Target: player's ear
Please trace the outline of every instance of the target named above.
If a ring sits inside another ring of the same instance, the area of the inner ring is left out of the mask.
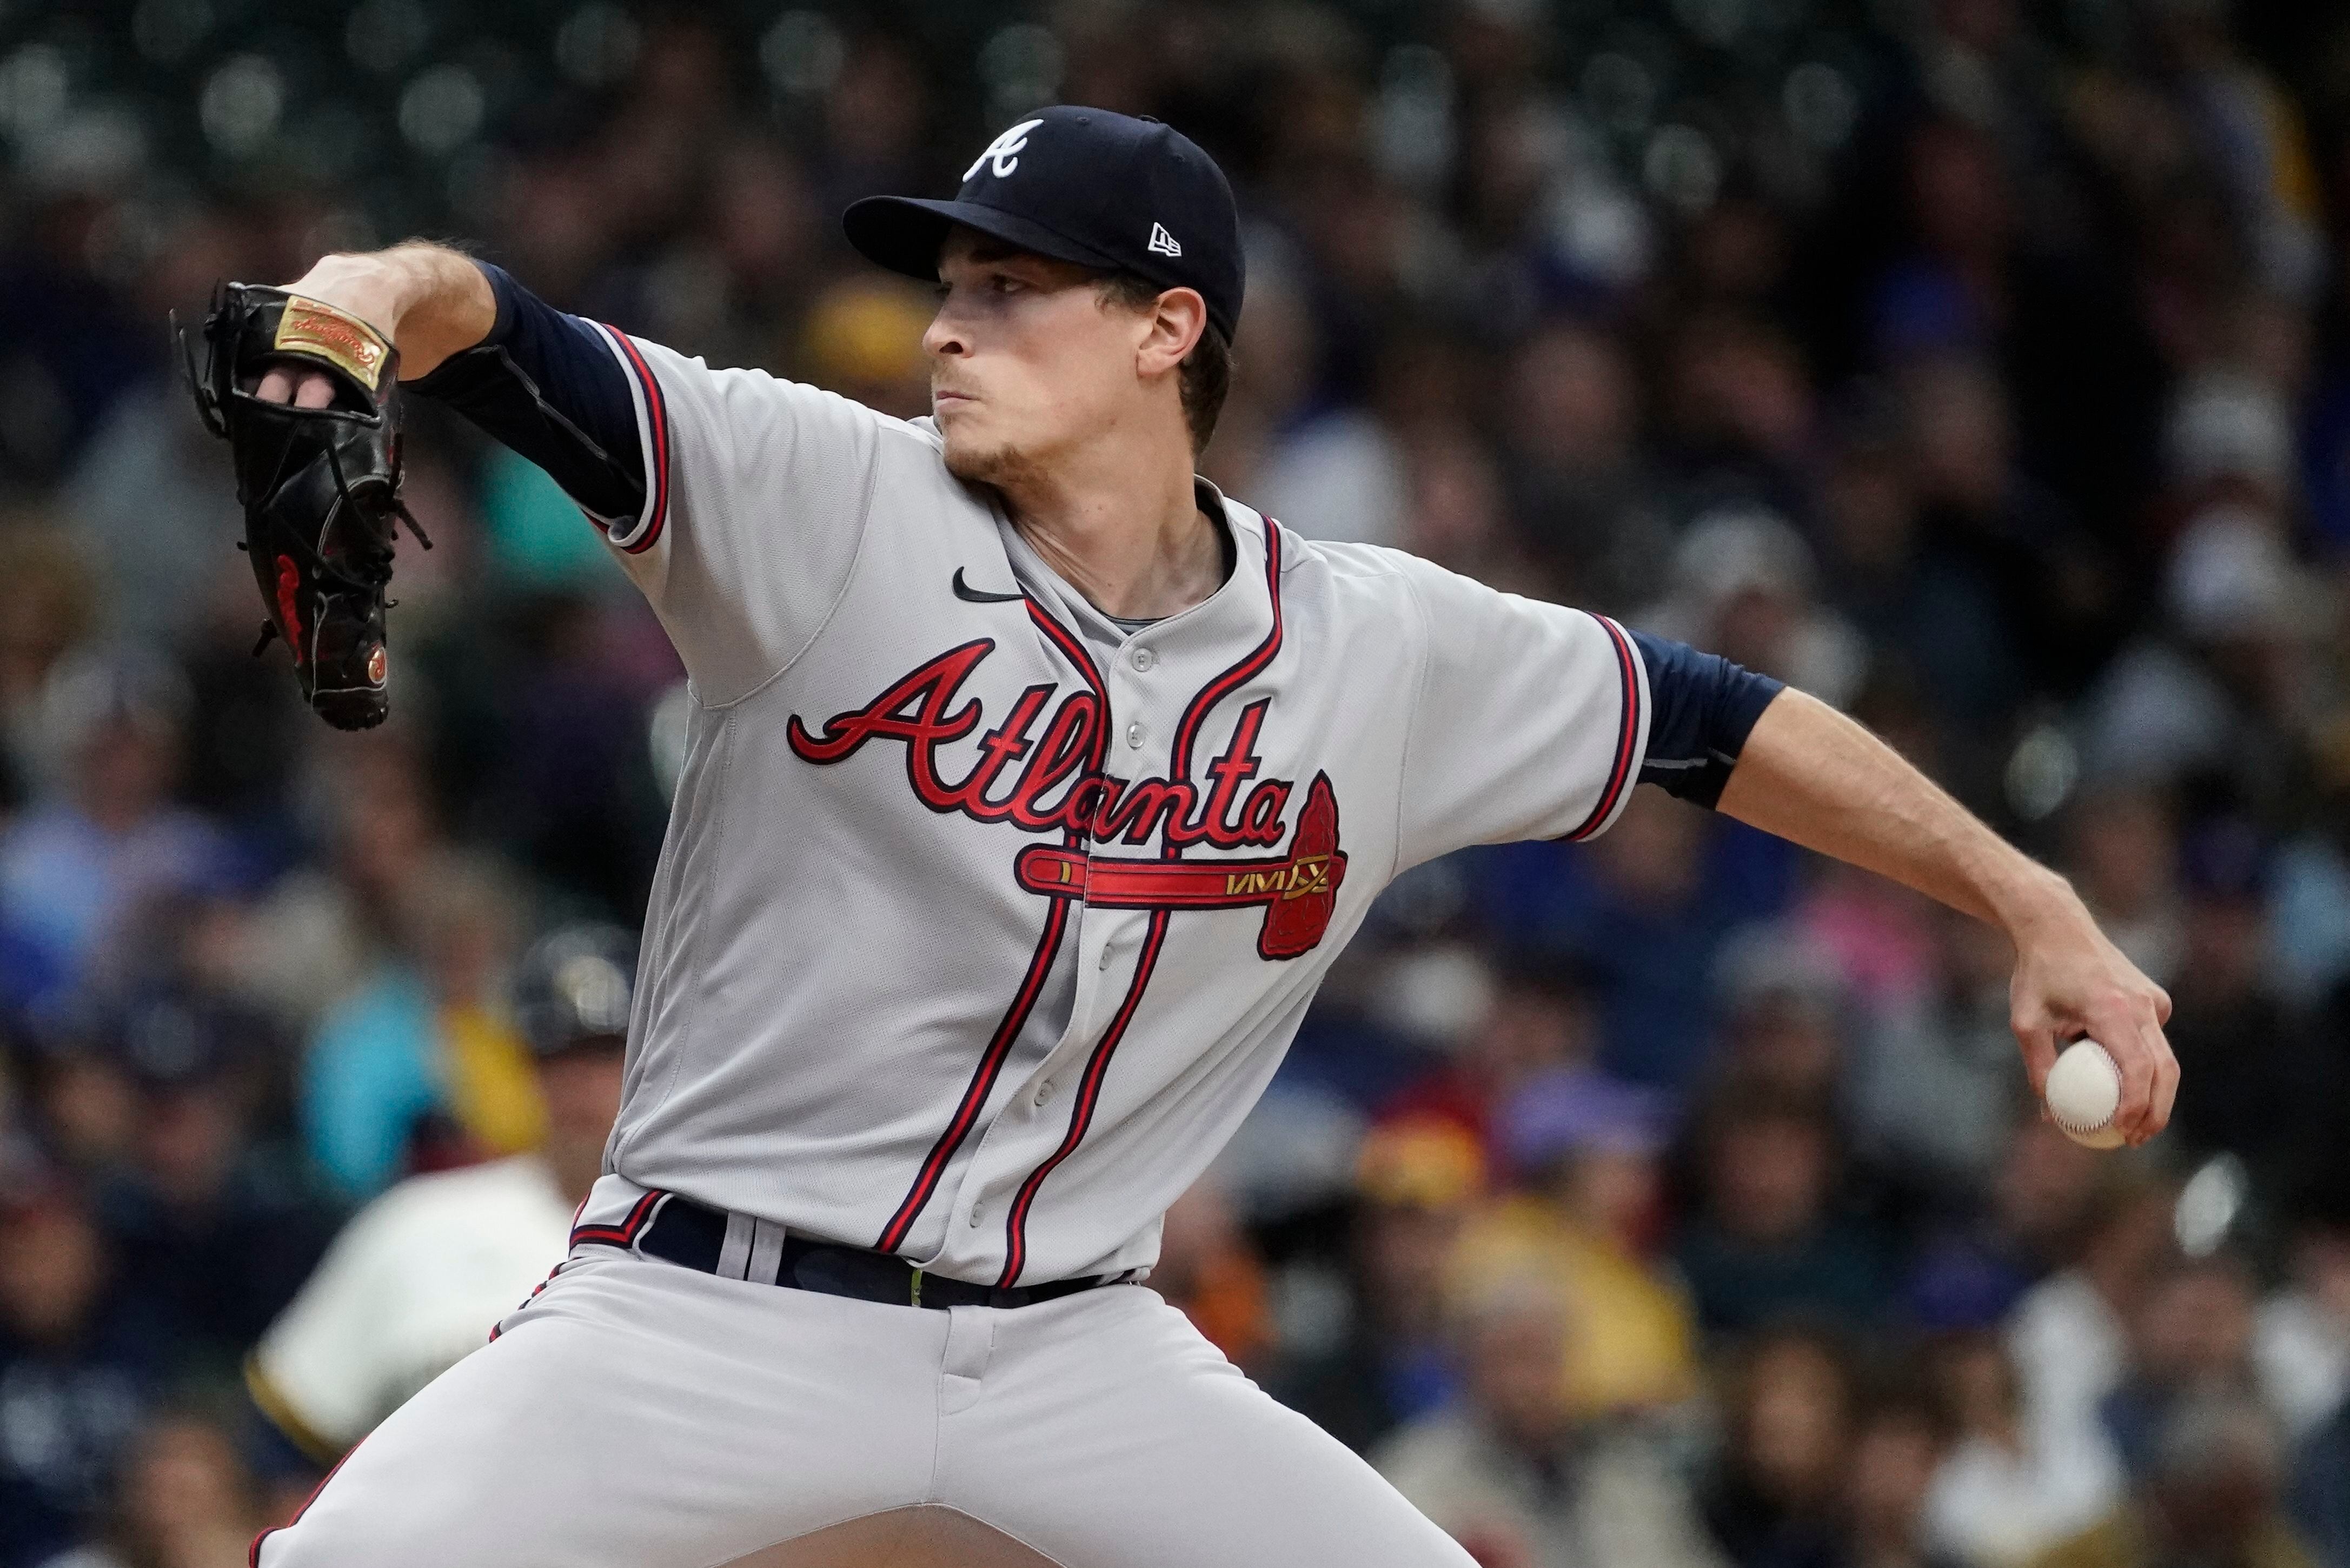
[[[1185,286],[1162,291],[1149,315],[1149,328],[1138,350],[1137,370],[1148,379],[1177,369],[1199,340],[1207,325],[1205,302],[1198,291]]]

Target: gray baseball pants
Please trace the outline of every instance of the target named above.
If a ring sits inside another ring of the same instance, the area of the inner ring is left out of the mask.
[[[1471,1558],[1350,1451],[1251,1383],[1153,1291],[1115,1284],[1017,1309],[899,1307],[720,1277],[596,1243],[582,1243],[554,1279],[478,1349],[396,1411],[348,1457],[293,1522],[255,1542],[254,1568],[1289,1568],[1325,1563],[1353,1568],[1470,1568]]]

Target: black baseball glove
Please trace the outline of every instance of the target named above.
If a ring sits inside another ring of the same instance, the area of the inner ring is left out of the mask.
[[[276,636],[288,643],[305,700],[328,723],[348,731],[377,726],[388,713],[385,589],[392,575],[396,523],[404,521],[421,544],[431,545],[401,502],[395,348],[369,324],[331,306],[276,288],[231,283],[218,290],[204,323],[205,363],[200,373],[187,335],[173,322],[200,414],[207,428],[231,443],[249,555],[267,617],[256,654]],[[313,409],[262,400],[254,389],[272,366],[322,371],[334,392],[328,406]]]

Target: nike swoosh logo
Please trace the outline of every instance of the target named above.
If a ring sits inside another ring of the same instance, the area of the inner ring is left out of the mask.
[[[952,576],[952,590],[958,598],[973,603],[1021,602],[1026,597],[1021,593],[997,593],[972,587],[965,580],[962,568],[958,567]]]

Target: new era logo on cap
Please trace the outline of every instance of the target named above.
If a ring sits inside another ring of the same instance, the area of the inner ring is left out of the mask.
[[[1146,248],[1149,251],[1178,258],[1182,255],[1182,247],[1161,224],[1154,221]]]

